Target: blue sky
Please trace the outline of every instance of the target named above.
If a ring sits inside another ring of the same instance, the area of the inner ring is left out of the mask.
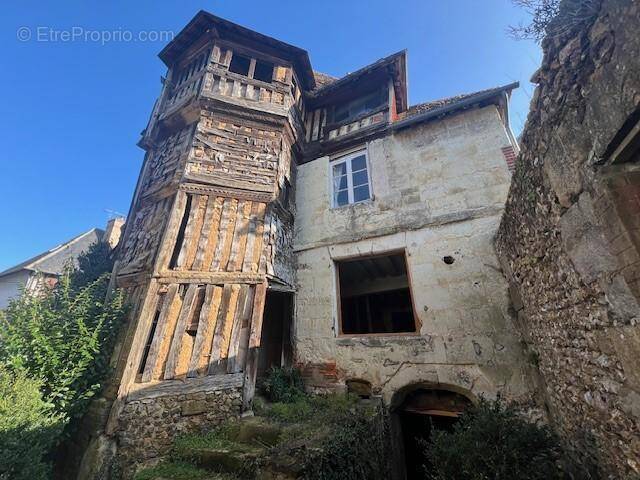
[[[416,103],[518,81],[522,83],[512,99],[512,124],[517,135],[525,121],[533,88],[528,81],[540,62],[539,46],[529,41],[515,41],[507,36],[505,28],[526,19],[526,14],[506,0],[367,0],[279,1],[113,0],[71,0],[59,1],[24,0],[4,4],[0,23],[1,99],[0,124],[0,271],[91,228],[104,226],[111,211],[127,213],[144,152],[135,145],[160,88],[160,77],[166,70],[156,55],[167,41],[143,39],[169,31],[178,32],[200,8],[308,50],[314,69],[339,77],[396,51],[408,48],[409,102]]]

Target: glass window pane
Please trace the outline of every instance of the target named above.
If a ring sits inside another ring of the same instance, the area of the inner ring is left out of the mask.
[[[333,166],[333,172],[334,178],[340,175],[346,175],[347,171],[346,167],[346,163],[341,163]]]
[[[358,202],[366,200],[370,198],[368,185],[358,187],[354,188],[354,202]]]
[[[337,177],[334,178],[334,189],[337,190],[341,190],[346,189],[348,185],[347,177],[348,176],[344,175],[343,176]]]
[[[335,198],[335,205],[338,206],[342,206],[348,204],[348,192],[347,190],[343,190],[338,192],[337,191]]]
[[[368,183],[367,172],[366,170],[362,170],[353,174],[353,185],[354,187],[367,184]]]
[[[354,172],[361,170],[365,170],[366,168],[366,159],[365,155],[360,155],[360,156],[353,158],[351,162],[352,170]]]

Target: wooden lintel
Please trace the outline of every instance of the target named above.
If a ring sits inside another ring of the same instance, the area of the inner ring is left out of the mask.
[[[253,191],[230,188],[222,186],[204,185],[193,183],[185,183],[180,186],[180,190],[193,194],[214,195],[219,197],[243,199],[258,202],[268,203],[275,200],[276,197],[274,192]]]
[[[154,276],[160,284],[182,283],[223,284],[231,283],[246,284],[257,284],[263,282],[266,277],[262,274],[242,272],[218,272],[196,271],[179,271],[163,270]]]
[[[169,380],[139,384],[134,384],[127,398],[127,402],[156,398],[175,395],[185,395],[202,392],[207,393],[222,390],[241,387],[243,384],[243,374],[232,374],[212,375],[196,378],[188,378],[184,380]]]

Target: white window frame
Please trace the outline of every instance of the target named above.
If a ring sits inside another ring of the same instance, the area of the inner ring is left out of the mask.
[[[370,202],[373,198],[371,179],[371,172],[369,160],[368,149],[364,148],[333,159],[329,163],[330,198],[331,208],[342,208],[347,206],[366,202]],[[352,169],[352,159],[364,155],[367,175],[367,184],[369,192],[369,198],[355,202],[354,199],[354,193]],[[335,193],[334,174],[334,167],[343,163],[346,164],[347,187],[348,203],[344,205],[338,205]]]

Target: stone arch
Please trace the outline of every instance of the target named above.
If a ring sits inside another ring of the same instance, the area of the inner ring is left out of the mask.
[[[394,448],[393,455],[395,467],[394,472],[394,480],[411,480],[424,477],[418,470],[421,465],[422,448],[416,438],[427,438],[434,429],[450,429],[460,414],[468,408],[478,403],[478,397],[468,390],[456,385],[428,382],[418,382],[408,384],[394,392],[389,407],[391,432]]]

